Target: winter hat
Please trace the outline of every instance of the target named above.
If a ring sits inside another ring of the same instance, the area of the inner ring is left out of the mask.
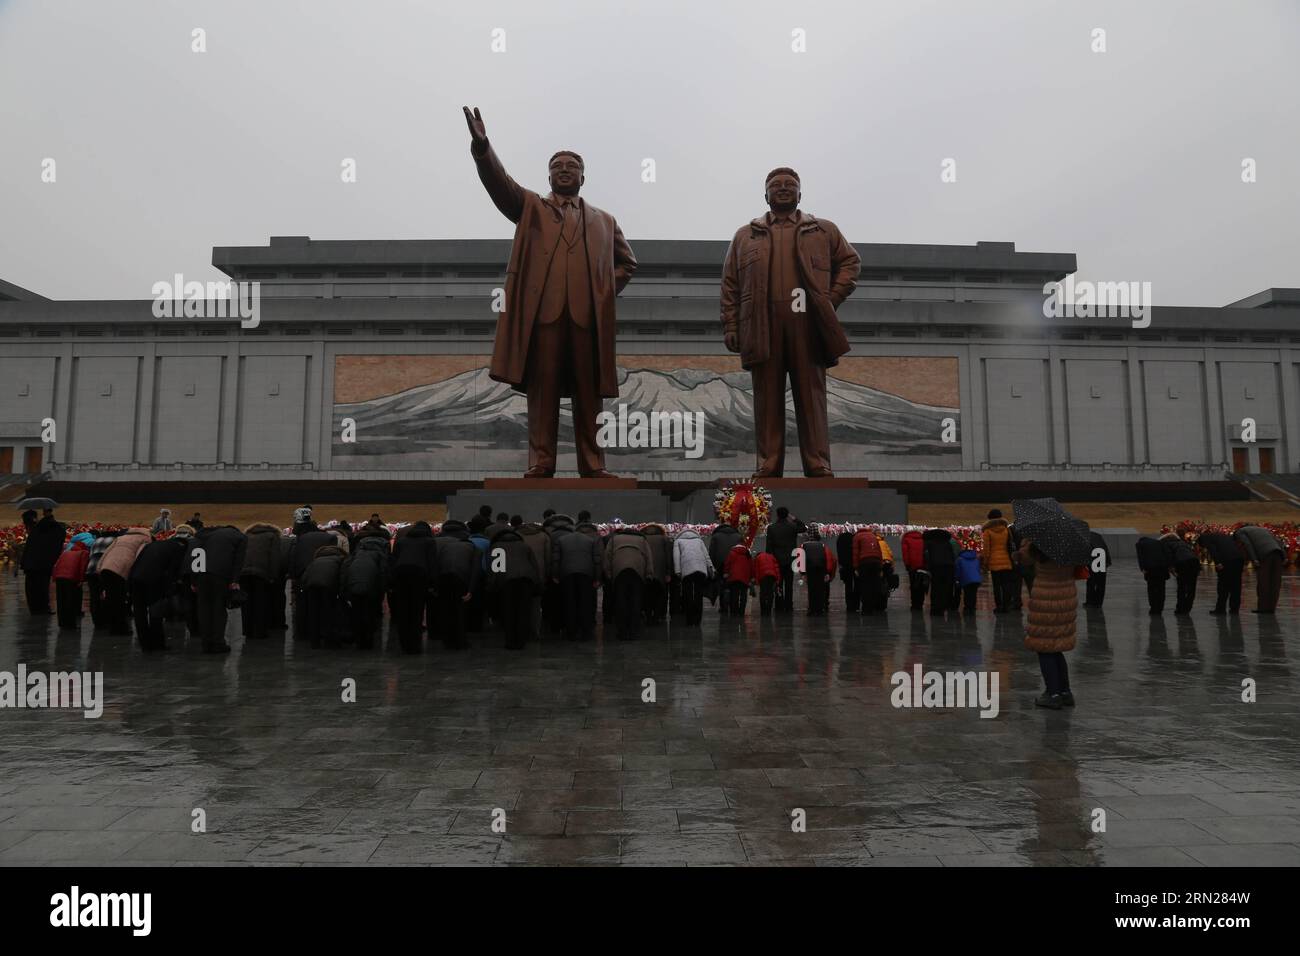
[[[174,537],[192,537],[196,534],[194,528],[188,524],[183,524],[174,529]]]
[[[293,524],[300,524],[308,522],[311,518],[312,512],[309,507],[300,507],[293,512]]]

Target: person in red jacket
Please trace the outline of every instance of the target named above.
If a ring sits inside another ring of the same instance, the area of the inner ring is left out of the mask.
[[[724,577],[727,589],[726,599],[727,603],[726,612],[744,616],[747,600],[748,589],[754,581],[754,563],[750,550],[743,544],[737,544],[731,549],[724,563]]]
[[[858,591],[861,613],[865,615],[883,609],[887,595],[884,590],[883,571],[883,554],[880,547],[880,540],[874,530],[864,526],[855,533],[853,540],[852,554],[854,567],[858,578]]]
[[[60,628],[78,628],[82,606],[82,589],[90,556],[89,543],[94,537],[83,533],[74,536],[67,549],[63,551],[55,563],[51,576],[55,582],[58,623]]]
[[[923,569],[923,537],[920,531],[912,530],[905,533],[902,537],[901,547],[904,566],[907,571],[912,610],[921,610],[924,606],[928,584],[928,576]]]
[[[765,617],[771,616],[775,599],[776,587],[781,577],[781,567],[775,555],[765,551],[757,554],[754,565],[755,576],[758,582],[760,602],[760,614]]]

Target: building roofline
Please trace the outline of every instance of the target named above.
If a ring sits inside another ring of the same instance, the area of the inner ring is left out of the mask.
[[[0,279],[0,301],[49,301],[47,297]]]
[[[464,266],[502,267],[509,257],[510,239],[354,240],[316,240],[300,237],[271,237],[267,246],[213,246],[212,265],[236,279],[246,272],[275,268],[404,268]],[[1013,272],[1058,279],[1077,270],[1076,256],[1072,253],[1017,252],[1013,242],[980,242],[972,246],[923,244],[853,243],[863,260],[863,270],[950,270],[976,272]],[[712,266],[720,268],[729,244],[724,240],[641,240],[630,240],[640,264],[649,267],[679,266],[683,267]]]

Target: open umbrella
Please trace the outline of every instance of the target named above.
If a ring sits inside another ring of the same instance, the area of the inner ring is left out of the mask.
[[[1016,529],[1041,552],[1054,562],[1066,565],[1086,565],[1092,556],[1088,524],[1066,512],[1055,498],[1019,499],[1012,503]]]
[[[59,506],[53,499],[46,497],[30,497],[23,499],[16,504],[17,510],[53,510]]]

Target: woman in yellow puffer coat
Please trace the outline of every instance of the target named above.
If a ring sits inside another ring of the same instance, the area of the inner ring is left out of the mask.
[[[1065,653],[1075,648],[1078,600],[1076,584],[1079,569],[1051,561],[1026,538],[1020,549],[1020,560],[1036,570],[1034,586],[1028,597],[1025,646],[1039,655],[1040,666],[1046,686],[1045,693],[1034,700],[1036,706],[1057,710],[1075,703],[1070,687]]]

